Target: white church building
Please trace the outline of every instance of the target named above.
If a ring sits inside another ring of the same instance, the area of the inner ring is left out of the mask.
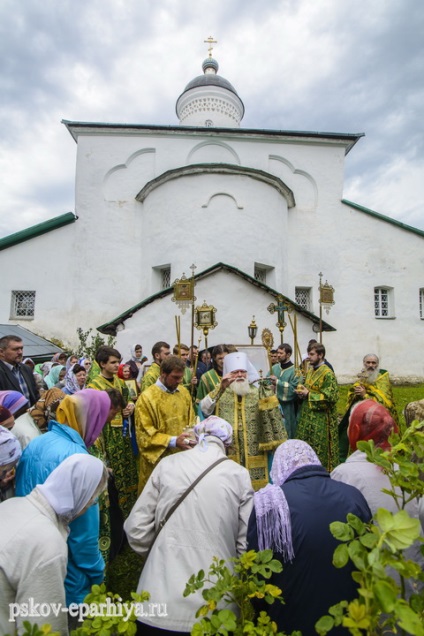
[[[344,164],[362,134],[326,133],[241,128],[244,106],[234,87],[218,73],[218,63],[211,56],[203,62],[203,73],[188,84],[175,104],[179,123],[164,125],[63,122],[77,144],[75,214],[67,213],[0,240],[0,323],[23,326],[46,338],[57,337],[73,346],[77,342],[76,329],[94,327],[117,336],[117,346],[127,360],[130,344],[141,343],[147,356],[156,340],[176,344],[175,317],[181,312],[172,299],[172,283],[184,275],[189,278],[194,264],[196,305],[206,304],[215,306],[217,325],[208,335],[208,344],[228,343],[249,344],[247,328],[254,315],[258,329],[255,345],[266,327],[273,333],[275,346],[281,342],[275,315],[266,309],[281,296],[292,311],[285,316],[284,341],[294,344],[291,323],[297,315],[298,340],[302,353],[319,328],[319,272],[335,289],[335,303],[328,314],[323,311],[323,340],[339,381],[347,381],[361,369],[362,355],[373,352],[380,356],[382,366],[398,379],[424,379],[424,232],[343,199]],[[181,341],[191,344],[191,311],[181,316]]]

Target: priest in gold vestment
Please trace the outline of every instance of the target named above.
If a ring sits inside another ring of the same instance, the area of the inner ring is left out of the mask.
[[[135,419],[136,437],[139,450],[139,493],[142,491],[151,473],[160,459],[172,453],[190,449],[195,443],[184,430],[195,425],[195,415],[190,394],[181,384],[183,380],[185,364],[179,357],[169,356],[162,363],[160,369],[160,375],[156,383],[147,388],[138,398],[135,409]]]

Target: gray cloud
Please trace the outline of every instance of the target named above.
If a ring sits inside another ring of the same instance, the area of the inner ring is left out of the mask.
[[[92,121],[176,124],[175,101],[188,82],[201,72],[201,62],[208,52],[203,40],[212,34],[219,41],[213,52],[220,65],[220,73],[234,85],[247,108],[243,127],[367,133],[346,159],[346,198],[424,229],[422,169],[424,136],[422,119],[424,92],[422,77],[424,4],[411,0],[342,0],[270,0],[261,3],[237,0],[216,0],[213,6],[200,0],[159,0],[89,0],[79,3],[69,0],[27,0],[23,3],[5,0],[0,5],[0,52],[2,63],[0,86],[3,102],[0,112],[0,167],[4,183],[0,208],[0,236],[72,209],[74,181],[75,145],[59,122],[61,118]]]

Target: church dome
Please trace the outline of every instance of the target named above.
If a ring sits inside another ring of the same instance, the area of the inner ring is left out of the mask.
[[[244,106],[235,89],[229,81],[217,74],[219,67],[218,63],[214,58],[210,57],[204,60],[202,66],[204,74],[196,77],[187,84],[183,92],[179,97],[176,104],[176,111],[181,125],[215,127],[239,127],[244,114]]]

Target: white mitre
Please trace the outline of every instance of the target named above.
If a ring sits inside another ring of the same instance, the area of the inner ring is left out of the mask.
[[[223,375],[239,370],[247,371],[249,383],[255,382],[260,378],[257,371],[244,352],[233,352],[228,354],[224,357],[223,370]]]

